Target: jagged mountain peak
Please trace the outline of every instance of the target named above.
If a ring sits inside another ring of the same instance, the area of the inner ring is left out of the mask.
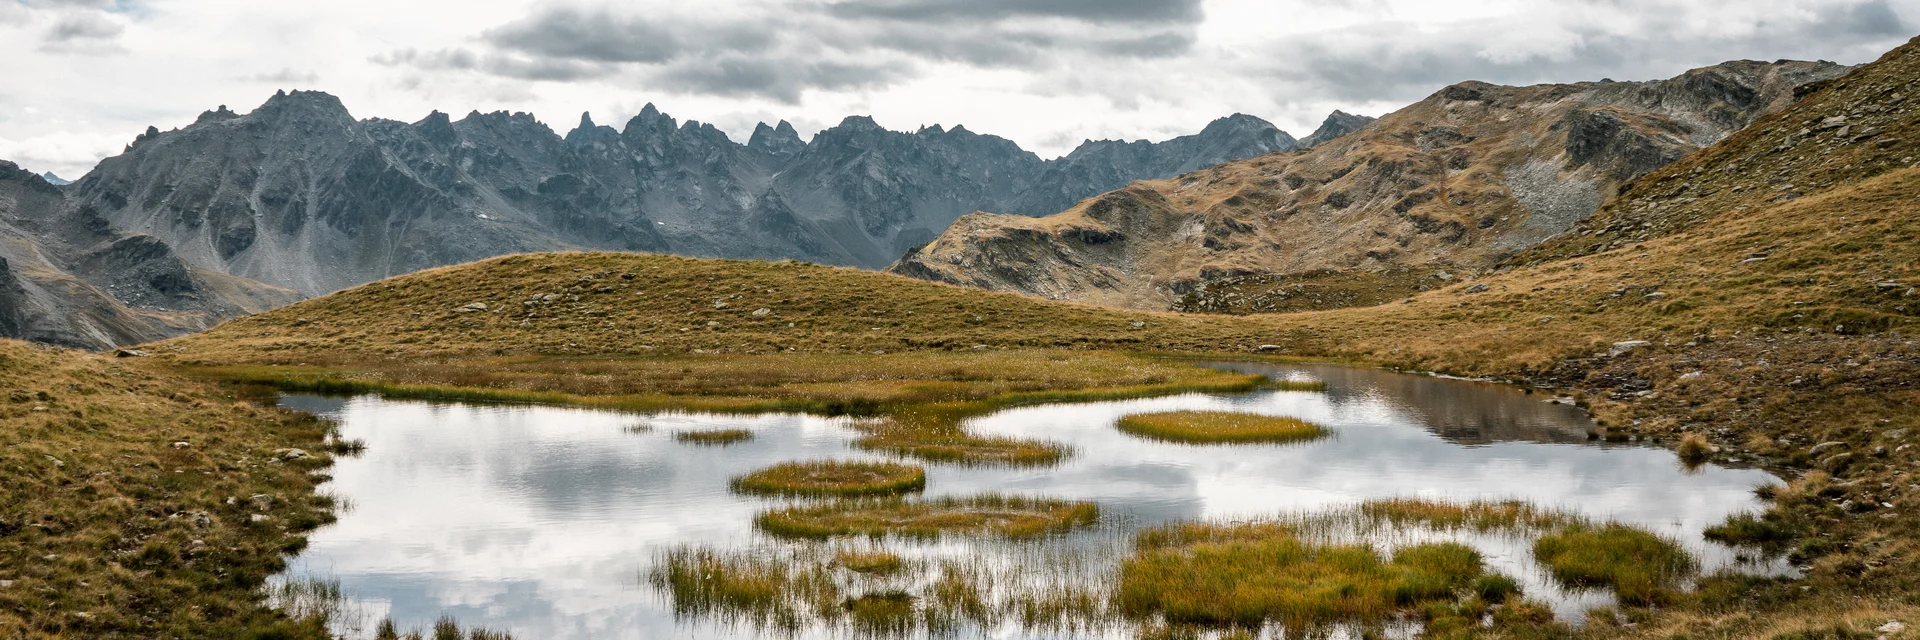
[[[763,122],[757,125],[747,144],[748,148],[769,153],[781,157],[787,157],[798,153],[806,146],[792,125],[784,119],[775,126],[769,126]]]
[[[350,112],[339,98],[323,91],[313,90],[297,90],[289,93],[283,90],[271,97],[250,115],[283,112],[317,113],[331,116],[335,115],[351,119]]]
[[[56,186],[70,185],[72,181],[61,178],[52,171],[47,171],[40,175],[41,179],[49,184]]]
[[[1340,110],[1335,110],[1328,116],[1314,133],[1300,140],[1300,148],[1311,148],[1356,131],[1376,120],[1372,117],[1350,114]]]

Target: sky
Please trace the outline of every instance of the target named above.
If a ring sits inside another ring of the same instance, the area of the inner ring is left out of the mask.
[[[152,125],[164,130],[188,125],[201,112],[222,105],[246,113],[280,89],[317,89],[339,96],[355,116],[417,121],[430,112],[526,111],[564,134],[588,111],[597,123],[619,127],[649,102],[681,120],[709,121],[743,143],[756,123],[790,120],[805,138],[849,115],[868,115],[896,131],[938,123],[1006,137],[1047,158],[1064,154],[1085,139],[1163,139],[1196,132],[1213,119],[1238,112],[1263,117],[1297,136],[1306,136],[1334,109],[1377,117],[1465,79],[1510,84],[1663,78],[1730,59],[1825,59],[1852,65],[1873,60],[1920,30],[1919,0],[882,0],[0,0],[0,159],[75,179]]]

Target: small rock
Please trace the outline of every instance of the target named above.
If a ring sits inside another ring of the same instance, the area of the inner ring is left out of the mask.
[[[986,351],[993,349],[988,345],[974,345],[971,349],[974,351]]]
[[[188,442],[182,441],[172,442],[172,447],[177,449],[181,449],[190,448],[191,444]]]
[[[773,312],[768,308],[761,308],[754,311],[751,315],[757,317],[764,317],[769,315]]]
[[[1650,341],[1638,340],[1617,342],[1612,345],[1608,353],[1608,357],[1617,357],[1625,355],[1633,351],[1651,345]]]
[[[249,500],[257,510],[264,511],[271,510],[275,499],[270,495],[266,494],[256,494],[249,497]]]
[[[194,526],[200,529],[206,529],[212,527],[212,520],[210,514],[202,511],[197,511],[188,514],[191,521]]]
[[[1700,371],[1694,371],[1681,375],[1678,379],[1682,381],[1686,381],[1698,379],[1704,377],[1704,373]]]
[[[472,312],[483,312],[488,310],[489,308],[485,303],[476,302],[470,303],[459,308],[456,311],[463,313]]]
[[[56,468],[63,468],[66,464],[61,460],[52,456],[45,456],[46,459],[53,463]]]
[[[272,517],[264,514],[251,514],[249,517],[249,522],[254,523],[260,523],[272,520]]]
[[[1142,321],[1135,321],[1130,323],[1130,326],[1134,328],[1143,328],[1146,323]]]
[[[1663,299],[1668,295],[1663,292],[1652,292],[1642,297],[1648,301],[1655,301]]]
[[[1908,628],[1905,624],[1897,620],[1892,620],[1875,629],[1876,632],[1886,636],[1896,635],[1903,632]]]
[[[1284,348],[1278,345],[1267,344],[1265,345],[1261,345],[1255,349],[1260,352],[1276,352],[1281,350]]]
[[[150,357],[150,353],[135,349],[119,349],[115,351],[115,356],[120,358],[135,357]]]
[[[1829,450],[1837,448],[1845,447],[1847,443],[1840,441],[1830,441],[1817,444],[1809,450],[1809,455],[1813,457],[1817,457]]]
[[[0,588],[10,588],[15,584],[15,580],[0,580]]]
[[[274,457],[281,460],[297,460],[309,458],[310,454],[301,449],[295,448],[278,449],[274,453]]]
[[[717,327],[721,324],[717,321],[708,321],[705,326],[712,327]]]
[[[1475,284],[1464,291],[1469,294],[1473,294],[1485,292],[1491,289],[1485,284]]]

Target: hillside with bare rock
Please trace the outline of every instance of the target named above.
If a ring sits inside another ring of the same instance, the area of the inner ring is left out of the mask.
[[[1848,68],[1827,62],[1735,62],[1697,69],[1667,80],[1511,87],[1475,82],[1457,84],[1346,135],[1304,151],[1270,154],[1164,180],[1136,183],[1043,218],[976,213],[963,217],[936,240],[908,254],[889,269],[913,277],[1056,299],[1149,309],[1255,311],[1285,288],[1357,272],[1385,274],[1362,295],[1340,297],[1370,304],[1443,284],[1457,274],[1482,270],[1574,227],[1597,211],[1621,186],[1788,106],[1808,87],[1842,75]],[[1255,276],[1256,285],[1207,286]],[[1211,291],[1214,299],[1192,300],[1195,291]],[[1293,309],[1345,306],[1329,304],[1282,306]]]

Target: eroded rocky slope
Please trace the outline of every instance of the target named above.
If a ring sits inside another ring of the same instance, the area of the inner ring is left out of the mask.
[[[0,336],[94,349],[143,342],[206,328],[227,317],[269,309],[298,299],[296,292],[193,267],[155,237],[116,231],[92,208],[67,206],[61,189],[11,163],[0,161]]]
[[[1574,227],[1593,214],[1622,184],[1717,141],[1763,116],[1784,109],[1804,87],[1842,75],[1848,68],[1825,62],[1736,62],[1696,69],[1671,80],[1508,87],[1476,82],[1455,84],[1407,108],[1312,149],[1237,161],[1164,181],[1146,181],[1081,202],[1060,214],[1040,218],[977,213],[961,218],[939,238],[892,265],[892,272],[952,283],[1059,299],[1162,310],[1171,306],[1198,310],[1251,311],[1328,274],[1350,279],[1354,272],[1384,274],[1363,294],[1341,298],[1375,303],[1444,282],[1457,273],[1482,269]],[[1283,309],[1322,308],[1340,303],[1266,305]],[[1190,295],[1204,290],[1211,300],[1191,300]]]

